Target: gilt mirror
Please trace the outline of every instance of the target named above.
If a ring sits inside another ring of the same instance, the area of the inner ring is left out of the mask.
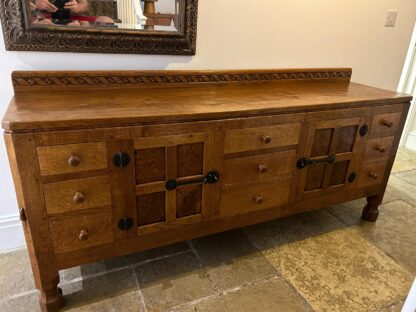
[[[172,54],[185,55],[195,54],[196,38],[197,0],[0,0],[1,6],[0,11],[6,49],[11,50],[77,52],[110,53]]]

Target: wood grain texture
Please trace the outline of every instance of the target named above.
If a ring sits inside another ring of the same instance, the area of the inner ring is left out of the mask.
[[[194,84],[245,82],[274,81],[288,81],[295,80],[299,81],[320,80],[328,80],[349,81],[353,72],[348,68],[335,68],[333,69],[266,69],[244,70],[207,70],[181,71],[176,70],[142,71],[45,71],[14,71],[12,74],[12,82],[14,87],[15,93],[26,91],[40,89],[66,88],[72,90],[82,88],[95,88],[99,89],[113,87],[121,88],[131,87],[175,84],[173,85]]]
[[[239,183],[247,181],[259,181],[265,179],[289,174],[293,174],[295,167],[295,160],[296,152],[292,150],[288,151],[262,154],[254,156],[250,156],[230,159],[226,159],[223,164],[222,181],[224,185]],[[263,169],[263,173],[261,169]]]
[[[24,231],[29,253],[32,270],[36,288],[40,290],[40,298],[39,300],[42,310],[57,311],[64,305],[62,294],[58,291],[59,276],[55,253],[49,230],[49,226],[42,186],[39,179],[40,175],[40,169],[38,163],[34,161],[37,157],[36,152],[35,142],[33,134],[23,134],[19,135],[11,135],[6,140],[9,153],[14,164],[17,168],[18,176],[14,176],[15,182],[20,184],[22,191],[19,201],[20,208],[24,208],[27,220],[23,224]]]
[[[225,134],[225,144],[224,153],[235,153],[245,151],[271,148],[283,146],[295,145],[299,142],[300,124],[290,124],[288,125],[280,125],[263,127],[227,130]]]
[[[343,184],[337,184],[336,189],[334,183],[340,180],[342,173],[332,171],[337,170],[341,170],[347,176],[358,171],[363,151],[365,147],[365,137],[360,136],[358,129],[367,122],[369,117],[361,117],[345,118],[330,120],[323,120],[310,123],[306,140],[304,158],[319,162],[326,159],[331,155],[335,156],[335,162],[331,163],[324,162],[310,165],[302,169],[298,169],[299,181],[297,195],[297,200],[321,196],[325,193],[338,192],[354,187],[354,181],[350,183],[345,179]],[[347,163],[348,169],[343,168]],[[343,161],[343,165],[338,163]]]
[[[227,217],[241,214],[245,214],[259,210],[275,207],[279,207],[288,203],[291,186],[292,177],[290,176],[271,179],[259,182],[232,185],[223,188],[219,208],[221,217]],[[261,199],[256,202],[256,198]]]
[[[357,187],[363,187],[380,184],[383,182],[384,177],[386,169],[386,161],[372,161],[363,163],[358,174]]]
[[[392,135],[396,133],[399,126],[401,115],[400,111],[395,113],[381,114],[375,115],[371,126],[370,134],[373,136],[383,136]]]
[[[114,238],[114,230],[112,212],[108,210],[99,213],[85,214],[75,216],[60,218],[54,218],[50,220],[50,231],[55,253],[59,253],[86,248],[91,246],[113,242]],[[89,235],[88,239],[84,241],[79,238],[81,231],[87,231]]]
[[[344,80],[312,79],[313,83],[308,80],[258,81],[256,76],[261,77],[261,70],[247,72],[253,77],[254,82],[246,83],[226,83],[227,79],[222,83],[189,84],[186,79],[176,86],[163,85],[153,88],[146,88],[146,93],[140,88],[123,88],[124,83],[118,89],[110,90],[106,87],[101,90],[87,89],[93,92],[70,92],[70,88],[65,87],[63,92],[52,92],[46,83],[44,91],[16,93],[3,119],[2,125],[5,130],[20,131],[87,128],[108,126],[128,126],[161,122],[175,122],[205,120],[255,116],[268,114],[287,113],[358,107],[407,102],[412,98],[402,94],[361,85]],[[297,75],[299,71],[287,70],[285,76]],[[217,77],[222,72],[211,72],[211,76]],[[107,72],[104,77],[111,76],[111,72]],[[240,76],[246,77],[243,71]],[[125,73],[128,81],[129,74]],[[173,71],[172,76],[177,77]],[[38,73],[41,80],[42,74]],[[32,103],[38,103],[34,107]]]
[[[388,158],[390,154],[392,148],[394,137],[395,136],[387,136],[389,137],[384,137],[378,138],[368,139],[366,144],[364,158],[366,160],[372,160]]]
[[[107,206],[111,205],[111,198],[109,177],[97,177],[49,183],[43,185],[45,200],[48,214],[54,214],[66,212],[72,212],[92,208]],[[77,202],[75,198],[77,193],[84,197],[83,202]]]
[[[37,152],[41,173],[44,176],[48,175],[59,174],[102,169],[107,168],[106,148],[104,142],[99,142],[95,143],[69,144],[62,145],[48,146],[37,147]],[[73,156],[79,157],[79,165],[71,165],[68,160]]]
[[[112,206],[113,210],[113,217],[112,222],[114,230],[114,236],[118,239],[124,239],[135,235],[134,227],[136,227],[137,214],[136,205],[136,183],[134,161],[134,140],[118,140],[112,139],[107,141],[107,154],[109,173]],[[123,167],[118,167],[114,164],[113,159],[114,155],[121,152],[126,153],[129,157],[129,163]],[[118,221],[123,218],[131,218],[134,223],[133,228],[126,230],[126,231],[118,229]]]
[[[261,71],[249,71],[243,81],[234,81],[230,70],[227,80],[192,77],[192,73],[177,74],[176,78],[188,77],[193,82],[172,82],[150,78],[154,73],[148,73],[146,84],[126,83],[107,91],[104,83],[93,88],[81,81],[82,87],[70,86],[66,92],[58,92],[61,82],[53,82],[51,86],[24,86],[17,94],[4,119],[7,132],[5,137],[19,202],[27,211],[28,220],[23,224],[37,286],[42,292],[42,305],[52,311],[62,302],[56,287],[58,280],[57,269],[168,244],[362,197],[369,198],[363,213],[363,219],[374,221],[383,196],[409,106],[410,97],[396,93],[351,83],[345,78],[315,78],[301,77],[300,71],[282,81],[266,81],[270,76],[261,76]],[[211,170],[219,171],[220,179],[216,184],[195,184],[167,192],[165,182],[170,179],[185,182],[200,180]],[[304,157],[319,161],[333,154],[337,156],[333,163],[319,164],[302,169],[296,167],[297,160]],[[112,159],[117,152],[127,152],[131,162],[123,168],[115,166]],[[117,228],[119,218],[130,216],[136,223],[128,233]],[[84,195],[75,200],[86,209],[74,209],[61,198],[71,197],[82,188]],[[82,166],[87,158],[89,166],[67,172],[68,158],[76,152],[75,168]],[[98,206],[109,200],[103,193],[110,183],[111,205]],[[370,126],[370,132],[361,136],[358,129],[365,125]],[[49,203],[58,210],[52,215],[46,214]],[[97,196],[91,204],[85,201],[90,198],[88,188]],[[44,84],[43,77],[35,83]],[[82,73],[74,73],[70,80]],[[220,73],[212,72],[210,77]]]

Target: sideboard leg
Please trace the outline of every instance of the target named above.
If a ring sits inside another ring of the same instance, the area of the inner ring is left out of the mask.
[[[362,219],[363,219],[367,221],[374,222],[377,220],[379,213],[378,206],[380,205],[381,201],[380,196],[378,195],[373,195],[375,196],[371,196],[367,197],[367,204],[363,209],[362,215]]]
[[[60,310],[64,305],[64,300],[62,294],[62,290],[58,287],[57,286],[59,282],[59,278],[55,278],[57,280],[52,283],[56,286],[50,289],[40,289],[40,295],[39,299],[40,307],[42,312],[56,312]]]

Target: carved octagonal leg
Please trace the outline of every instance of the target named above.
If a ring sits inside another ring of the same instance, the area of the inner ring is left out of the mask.
[[[56,282],[55,287],[51,289],[44,289],[40,291],[40,295],[39,299],[40,307],[42,312],[56,312],[60,310],[64,305],[64,299],[63,301],[62,291],[57,285],[59,281],[57,278]]]
[[[378,207],[381,202],[380,197],[377,195],[373,196],[371,196],[367,197],[367,204],[363,209],[362,215],[362,219],[366,220],[367,221],[374,222],[377,220],[379,213]]]

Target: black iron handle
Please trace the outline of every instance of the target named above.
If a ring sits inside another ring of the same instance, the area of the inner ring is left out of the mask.
[[[166,190],[173,190],[180,186],[186,185],[199,184],[213,184],[219,181],[220,176],[218,172],[216,171],[210,171],[206,176],[201,179],[186,181],[181,181],[183,182],[171,179],[173,180],[168,180],[165,185]]]
[[[314,159],[302,158],[297,161],[297,168],[300,169],[304,168],[309,165],[326,164],[330,164],[336,161],[336,156],[334,155],[329,155],[327,158],[319,159],[318,160]]]
[[[124,152],[119,152],[114,155],[112,160],[114,165],[120,168],[123,168],[127,166],[130,162],[130,157],[128,153]]]

